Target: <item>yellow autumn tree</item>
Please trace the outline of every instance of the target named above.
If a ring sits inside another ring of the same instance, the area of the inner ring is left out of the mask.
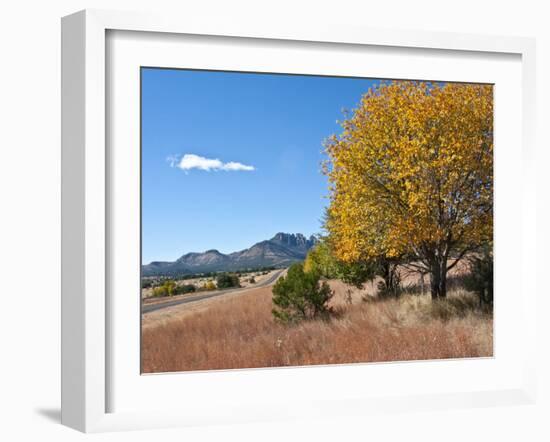
[[[342,122],[342,133],[329,138],[325,145],[328,158],[324,170],[329,179],[330,205],[328,209],[327,226],[338,259],[348,262],[367,260],[382,256],[389,258],[403,256],[410,257],[411,264],[430,274],[432,298],[446,297],[447,272],[467,254],[492,241],[493,185],[493,101],[492,86],[454,83],[441,84],[407,81],[395,81],[372,88],[362,98],[360,104],[350,117]]]

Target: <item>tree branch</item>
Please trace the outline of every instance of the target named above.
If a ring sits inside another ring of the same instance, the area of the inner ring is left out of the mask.
[[[475,247],[468,247],[470,248],[466,248],[460,253],[456,259],[451,265],[447,266],[447,269],[445,270],[449,271],[457,265],[459,261],[463,259],[466,254],[475,250]]]

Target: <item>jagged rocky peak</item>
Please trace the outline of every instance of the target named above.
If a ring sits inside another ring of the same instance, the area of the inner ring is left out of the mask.
[[[312,246],[316,240],[312,235],[308,240],[304,235],[300,233],[294,234],[279,232],[271,240],[286,246],[295,247],[301,247],[308,248]]]

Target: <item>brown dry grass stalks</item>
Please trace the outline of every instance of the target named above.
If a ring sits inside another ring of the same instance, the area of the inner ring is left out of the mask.
[[[459,290],[450,293],[448,300],[432,303],[429,296],[406,295],[398,299],[364,302],[352,305],[338,305],[336,317],[329,321],[311,321],[292,326],[285,326],[274,322],[271,313],[271,290],[266,288],[258,292],[213,303],[207,310],[184,316],[154,327],[143,328],[142,355],[143,371],[147,373],[195,370],[311,365],[385,361],[397,361],[492,356],[493,340],[493,321],[490,313],[479,311],[474,296]]]

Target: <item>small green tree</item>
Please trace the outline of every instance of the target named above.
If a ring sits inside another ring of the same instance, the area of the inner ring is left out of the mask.
[[[236,274],[222,273],[217,276],[216,284],[219,289],[231,288],[236,287],[240,287],[240,282],[239,278]]]
[[[272,301],[274,305],[272,312],[273,316],[279,321],[285,323],[299,322],[300,320],[319,318],[326,319],[332,311],[328,304],[333,295],[333,293],[326,281],[320,282],[320,275],[316,272],[305,272],[304,267],[302,263],[296,263],[290,267],[286,276],[280,278],[273,287],[273,296]]]
[[[377,276],[377,272],[379,268],[376,262],[366,261],[361,261],[363,262],[347,263],[338,262],[336,277],[345,283],[360,289],[362,288],[364,283],[373,279]]]

